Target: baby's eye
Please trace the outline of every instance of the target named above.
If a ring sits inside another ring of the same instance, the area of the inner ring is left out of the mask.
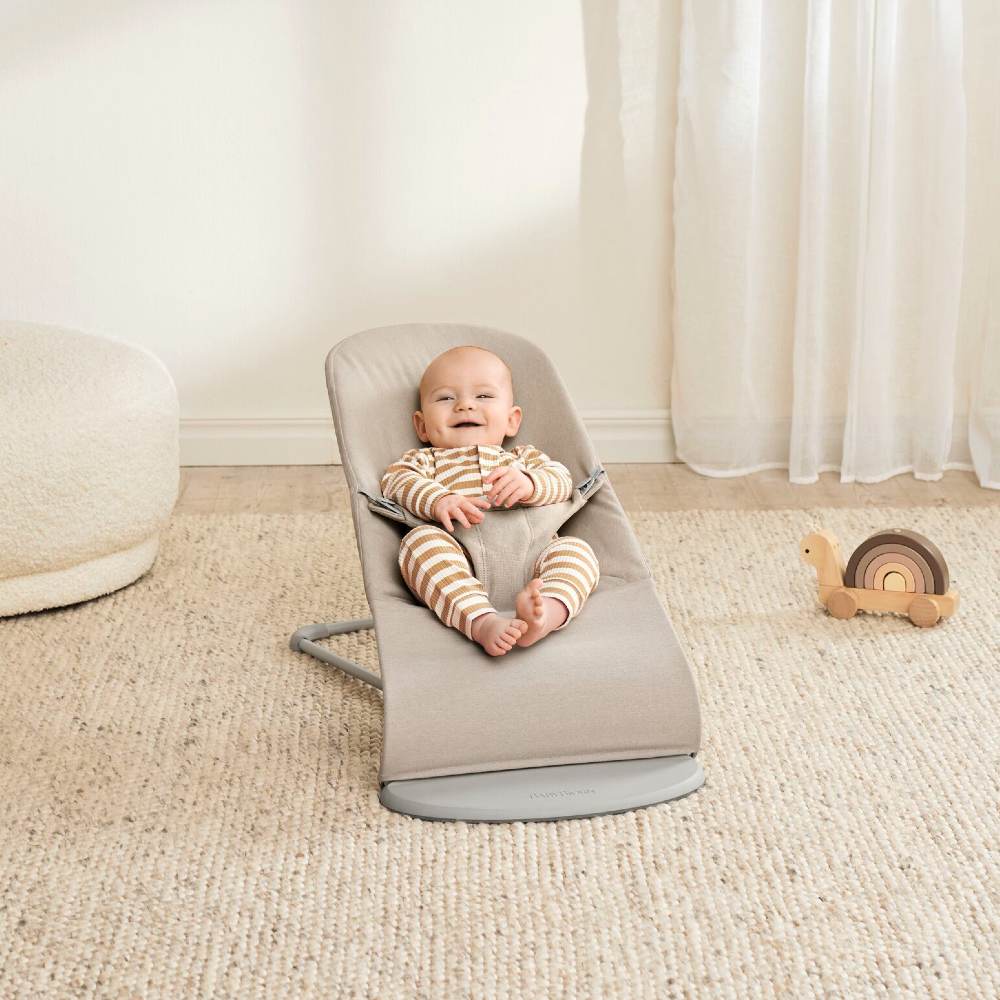
[[[484,393],[482,394],[478,394],[483,398],[493,398],[492,394],[488,394]]]
[[[442,397],[440,397],[435,401],[446,401],[452,398],[451,396],[446,396]]]

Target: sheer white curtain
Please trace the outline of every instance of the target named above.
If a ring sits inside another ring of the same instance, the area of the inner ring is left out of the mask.
[[[874,482],[910,470],[918,478],[935,479],[947,468],[974,468],[982,485],[1000,489],[1000,191],[1000,4],[957,0],[683,0],[681,15],[674,191],[674,356],[671,383],[671,412],[679,457],[704,475],[737,475],[768,467],[787,467],[792,482],[811,483],[821,471],[840,469],[842,481]]]

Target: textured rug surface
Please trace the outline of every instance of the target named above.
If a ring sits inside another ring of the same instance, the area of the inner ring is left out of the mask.
[[[380,694],[286,645],[296,626],[368,613],[349,514],[175,515],[152,572],[116,594],[68,608],[0,621],[0,997],[100,997],[662,998],[669,997],[989,997],[1000,995],[1000,735],[1000,508],[637,513],[632,520],[697,679],[703,711],[705,787],[681,801],[615,816],[534,824],[433,823],[397,815],[379,806],[376,787],[381,735]],[[836,532],[846,554],[876,529],[908,525],[942,548],[963,603],[955,619],[929,630],[888,614],[836,621],[817,606],[815,572],[798,560],[798,539],[821,525]],[[332,647],[377,671],[375,640],[366,634],[329,640]]]

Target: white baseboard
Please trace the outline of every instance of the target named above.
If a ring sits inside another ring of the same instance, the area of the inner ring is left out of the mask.
[[[603,410],[581,411],[581,417],[602,461],[606,463],[665,463],[677,461],[670,413],[669,409],[651,409],[647,410]]]
[[[180,463],[185,466],[322,465],[341,463],[331,418],[242,418],[238,419],[182,419],[180,423]],[[610,463],[676,462],[669,409],[651,410],[607,410],[581,411],[581,416],[603,462]]]
[[[181,419],[180,424],[180,465],[185,466],[324,465],[341,463],[331,418],[240,418],[236,419]]]

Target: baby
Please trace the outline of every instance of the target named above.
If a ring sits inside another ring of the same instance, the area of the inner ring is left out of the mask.
[[[490,507],[542,506],[571,498],[574,486],[568,469],[528,444],[506,451],[502,441],[518,433],[523,410],[514,404],[511,371],[498,356],[480,347],[462,346],[446,351],[433,360],[420,379],[420,408],[412,416],[417,437],[431,446],[408,451],[387,469],[381,481],[382,494],[421,518],[441,523],[447,531],[430,523],[413,529],[402,540],[398,559],[402,575],[412,593],[435,612],[445,625],[456,628],[494,657],[507,654],[515,645],[526,647],[570,623],[598,583],[599,565],[591,546],[583,539],[554,535],[536,561],[530,579],[517,596],[514,619],[499,615],[484,588],[474,574],[465,550],[453,536],[454,522],[469,527],[482,521]]]

